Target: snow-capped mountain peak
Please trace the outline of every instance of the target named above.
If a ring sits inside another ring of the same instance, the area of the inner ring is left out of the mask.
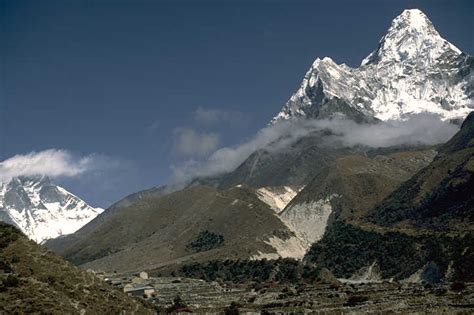
[[[440,36],[427,16],[418,9],[404,11],[392,21],[391,25],[380,41],[377,49],[366,57],[359,68],[352,68],[344,64],[338,64],[330,58],[317,58],[305,76],[299,88],[291,97],[278,114],[272,119],[272,123],[284,120],[299,118],[327,118],[342,114],[356,121],[391,120],[406,119],[409,115],[423,113],[437,114],[444,120],[462,120],[474,107],[474,58],[464,53]]]
[[[456,56],[462,53],[459,49],[441,37],[434,27],[432,23],[424,13],[416,8],[404,11],[393,20],[390,27],[379,43],[378,48],[362,61],[361,66],[373,63],[400,62],[408,60],[422,61],[421,59],[426,58],[424,61],[429,63],[438,59],[444,54],[450,54]]]
[[[51,179],[45,176],[40,176],[26,177],[22,176],[13,178],[7,183],[0,183],[0,220],[14,225],[21,229],[28,237],[40,243],[45,240],[74,232],[101,213],[104,209],[91,207],[79,198],[61,187],[54,184]]]

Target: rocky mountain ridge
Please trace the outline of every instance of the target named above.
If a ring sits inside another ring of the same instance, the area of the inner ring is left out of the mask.
[[[462,52],[456,47],[440,36],[427,16],[418,9],[404,11],[392,21],[390,28],[380,41],[377,49],[364,59],[359,68],[352,68],[344,64],[337,64],[330,58],[317,59],[306,74],[299,88],[291,97],[279,113],[273,118],[272,123],[284,120],[303,118],[324,118],[344,115],[358,121],[391,120],[403,119],[412,114],[431,113],[438,115],[444,120],[462,120],[474,107],[473,99],[474,87],[473,75],[474,61],[473,57]]]

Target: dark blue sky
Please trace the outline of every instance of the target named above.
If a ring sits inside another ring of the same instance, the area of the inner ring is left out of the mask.
[[[174,141],[183,129],[219,136],[219,146],[237,144],[249,138],[272,118],[292,93],[315,58],[329,56],[337,62],[355,66],[374,49],[393,18],[406,8],[419,8],[427,14],[441,35],[465,52],[473,53],[474,1],[186,1],[38,1],[0,0],[1,43],[0,120],[0,161],[15,155],[54,148],[68,150],[77,155],[101,154],[118,161],[121,166],[112,171],[84,176],[80,179],[59,179],[66,187],[93,204],[105,206],[126,194],[144,188],[165,183],[170,175],[170,166],[190,157],[176,152]],[[197,121],[195,111],[199,108],[219,116],[221,123]]]

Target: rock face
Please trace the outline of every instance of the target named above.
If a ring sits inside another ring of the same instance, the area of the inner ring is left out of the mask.
[[[54,184],[49,178],[42,176],[34,177],[18,177],[5,184],[0,184],[0,218],[1,220],[14,225],[21,229],[28,237],[40,243],[45,240],[67,234],[73,233],[95,217],[104,210],[100,208],[93,208],[80,199],[63,188]]]
[[[325,198],[313,201],[293,204],[288,210],[281,213],[282,220],[303,240],[308,244],[308,248],[313,242],[319,241],[322,237],[326,229],[330,217],[333,212],[333,208],[331,204],[332,199],[340,197],[336,194],[332,194]]]
[[[406,10],[393,20],[386,34],[382,37],[376,50],[363,60],[359,68],[351,68],[344,64],[339,65],[329,58],[317,59],[306,74],[300,87],[273,119],[272,124],[282,120],[300,118],[325,118],[342,114],[357,121],[365,121],[402,119],[408,115],[425,112],[439,114],[443,120],[462,119],[474,108],[473,97],[473,77],[474,59],[441,37],[425,14],[416,9]]]
[[[274,211],[278,213],[282,211],[291,200],[296,196],[300,189],[294,189],[287,186],[281,187],[263,187],[259,188],[256,192],[259,199],[269,205]]]

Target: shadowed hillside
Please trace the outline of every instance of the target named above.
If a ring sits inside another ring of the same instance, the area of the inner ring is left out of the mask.
[[[421,227],[438,230],[472,230],[472,223],[474,219],[474,111],[465,120],[460,131],[449,141],[439,149],[439,153],[431,164],[419,172],[394,192],[372,211],[370,218],[372,222],[386,226],[408,226]]]
[[[474,155],[474,113],[471,113],[463,124],[461,130],[449,141],[439,148],[439,152],[433,161],[404,183],[386,198],[380,202],[357,221],[336,220],[329,225],[326,232],[320,242],[314,243],[306,256],[306,261],[328,268],[338,277],[366,277],[420,280],[434,282],[445,280],[474,281],[474,256],[472,225],[474,209],[474,168],[472,167]]]
[[[48,251],[43,247],[29,240],[18,230],[12,226],[0,222],[0,313],[5,314],[22,313],[29,314],[33,313],[70,314],[89,314],[122,313],[153,314],[153,312],[138,301],[128,297],[116,289],[111,287],[93,275],[76,267],[65,261],[57,255]]]

